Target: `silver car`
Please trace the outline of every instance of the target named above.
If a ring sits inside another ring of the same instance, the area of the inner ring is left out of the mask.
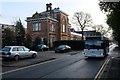
[[[32,51],[24,46],[5,46],[2,50],[2,57],[3,59],[10,58],[15,60],[16,61],[17,61],[21,58],[31,57],[34,58],[37,56],[37,52],[36,51]]]

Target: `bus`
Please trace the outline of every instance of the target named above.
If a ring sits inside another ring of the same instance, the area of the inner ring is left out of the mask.
[[[84,51],[85,57],[106,57],[108,55],[109,49],[109,40],[101,36],[89,36],[91,37],[86,37],[85,40],[85,46]]]

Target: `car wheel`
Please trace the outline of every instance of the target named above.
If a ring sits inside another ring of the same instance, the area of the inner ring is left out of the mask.
[[[55,53],[57,53],[59,52],[55,50]]]
[[[18,55],[14,57],[14,60],[17,61],[19,60],[19,56]]]
[[[63,53],[68,52],[65,50],[63,50]]]
[[[32,58],[35,58],[36,56],[35,52],[32,56]]]

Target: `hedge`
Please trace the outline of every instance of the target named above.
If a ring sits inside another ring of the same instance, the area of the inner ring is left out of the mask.
[[[83,50],[84,48],[84,41],[80,40],[62,40],[60,41],[54,41],[53,44],[54,49],[55,48],[61,45],[66,45],[70,46],[72,50]]]

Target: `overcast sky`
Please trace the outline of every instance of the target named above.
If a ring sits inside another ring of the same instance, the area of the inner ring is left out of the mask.
[[[0,23],[11,24],[16,21],[16,20],[20,18],[23,24],[26,26],[26,21],[25,23],[26,17],[31,17],[37,10],[39,13],[45,11],[46,9],[46,4],[48,3],[52,3],[52,7],[53,9],[59,7],[60,9],[61,10],[68,14],[69,14],[69,17],[70,21],[69,21],[72,25],[72,20],[71,22],[74,13],[78,11],[83,11],[83,12],[91,14],[92,17],[95,24],[104,24],[105,22],[105,14],[102,13],[99,7],[98,2],[99,4],[98,0],[58,0],[60,1],[54,0],[29,0],[31,1],[25,0],[18,0],[20,1],[12,0],[5,0],[1,2],[0,3]]]

